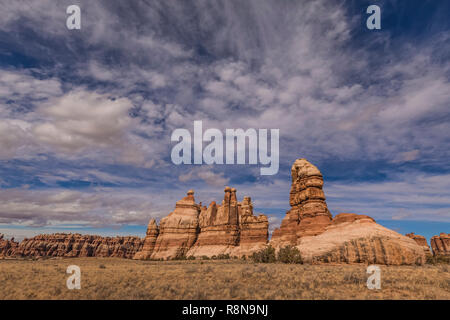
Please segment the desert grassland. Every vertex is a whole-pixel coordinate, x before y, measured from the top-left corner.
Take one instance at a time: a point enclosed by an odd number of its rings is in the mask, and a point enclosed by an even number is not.
[[[113,258],[53,258],[42,260],[0,260],[0,299],[446,299],[450,299],[450,265],[400,266],[381,266],[381,290],[369,290],[366,285],[367,278],[366,265],[308,265],[275,263],[271,264],[258,264],[238,260],[174,261],[137,261]],[[67,290],[66,282],[69,275],[65,271],[69,265],[78,265],[81,269],[81,290]]]

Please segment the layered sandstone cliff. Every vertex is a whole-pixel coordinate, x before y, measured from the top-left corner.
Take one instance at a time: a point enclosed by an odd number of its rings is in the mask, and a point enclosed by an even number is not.
[[[91,235],[71,234],[58,233],[54,234],[42,234],[29,239],[25,239],[19,244],[9,250],[8,256],[19,257],[31,256],[36,257],[109,257],[132,258],[137,251],[139,251],[142,245],[142,240],[138,237],[104,237]]]
[[[297,159],[292,166],[292,183],[290,197],[291,208],[287,213],[279,229],[274,231],[271,243],[276,249],[288,245],[295,245],[300,251],[304,261],[313,263],[318,262],[373,263],[393,265],[408,264],[423,264],[425,260],[425,254],[423,248],[417,244],[414,240],[379,225],[371,218],[367,216],[348,213],[339,214],[333,219],[327,207],[323,190],[323,178],[320,170],[305,159]]]
[[[432,237],[430,243],[431,241],[431,245],[433,252],[434,256],[450,256],[450,234],[442,233],[438,236],[437,235]]]
[[[426,257],[430,257],[433,255],[432,253],[425,237],[420,235],[417,235],[412,232],[413,233],[406,234],[406,236],[414,240],[418,245],[422,247],[426,256]]]
[[[265,215],[253,216],[253,206],[250,197],[244,197],[243,203],[237,202],[236,189],[226,187],[224,199],[219,206],[213,201],[207,208],[195,203],[194,193],[191,189],[186,197],[176,203],[175,210],[161,221],[158,234],[156,223],[151,221],[147,233],[142,250],[135,255],[134,259],[166,259],[187,256],[210,256],[225,254],[240,256],[247,255],[264,247],[268,240],[268,219]]]

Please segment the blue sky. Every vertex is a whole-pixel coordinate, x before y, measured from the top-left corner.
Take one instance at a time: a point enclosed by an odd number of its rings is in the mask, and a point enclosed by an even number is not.
[[[290,167],[296,158],[306,158],[319,167],[324,176],[327,202],[332,213],[351,212],[370,215],[382,224],[403,233],[412,231],[427,236],[450,231],[450,80],[450,3],[441,1],[120,1],[44,1],[3,1],[0,22],[0,232],[20,238],[43,232],[70,231],[104,234],[144,234],[148,219],[166,216],[188,189],[195,189],[197,202],[221,201],[225,184],[238,188],[238,197],[251,196],[257,212],[268,214],[272,229],[279,224],[289,207]],[[173,165],[170,159],[172,131],[178,128],[193,130],[194,120],[202,120],[204,128],[280,129],[280,171],[274,176],[261,176],[256,165]],[[67,30],[65,9],[73,3],[81,7],[82,30]],[[381,30],[369,30],[365,27],[366,9],[371,3],[381,6]]]

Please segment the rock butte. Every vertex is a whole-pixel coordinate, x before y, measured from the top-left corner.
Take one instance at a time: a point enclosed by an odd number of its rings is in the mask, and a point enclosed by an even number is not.
[[[244,197],[242,202],[237,202],[236,189],[226,187],[224,198],[221,204],[212,203],[207,207],[195,202],[194,191],[189,190],[186,197],[176,202],[175,209],[167,216],[160,221],[159,227],[154,219],[150,220],[144,241],[137,237],[118,237],[114,238],[74,234],[64,234],[42,235],[18,243],[13,240],[6,240],[0,235],[0,256],[58,256],[69,257],[84,256],[119,257],[139,259],[163,259],[194,256],[210,256],[224,254],[235,256],[249,255],[263,248],[269,244],[278,249],[287,245],[296,246],[300,251],[305,262],[314,263],[368,263],[392,265],[411,264],[424,264],[426,255],[431,254],[425,238],[412,233],[405,236],[379,225],[371,217],[352,213],[340,213],[333,218],[327,206],[323,189],[323,177],[318,168],[304,159],[297,159],[291,168],[292,180],[290,195],[290,209],[286,214],[279,228],[274,231],[272,239],[268,242],[268,219],[265,215],[254,216],[250,197]],[[430,239],[434,255],[449,255],[450,246],[448,234],[443,233]]]

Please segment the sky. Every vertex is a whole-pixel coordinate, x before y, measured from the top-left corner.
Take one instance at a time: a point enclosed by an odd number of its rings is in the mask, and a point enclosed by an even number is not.
[[[450,230],[450,55],[450,1],[290,1],[286,0],[108,1],[26,1],[0,0],[0,217],[0,233],[20,239],[41,233],[76,232],[106,235],[144,235],[149,218],[160,219],[172,211],[176,201],[194,188],[196,200],[205,204],[222,199],[224,185],[236,187],[238,197],[251,196],[257,213],[268,214],[271,230],[278,226],[289,208],[290,168],[296,158],[306,158],[321,170],[325,181],[324,189],[328,206],[333,215],[348,212],[370,215],[381,224],[402,233],[413,232],[429,237]],[[185,128],[192,132],[195,120],[201,120],[204,128],[280,129],[280,167],[277,175],[261,176],[259,165],[174,165],[170,156],[174,144],[170,138],[174,129]],[[381,7],[381,30],[370,30],[366,28],[367,8],[371,3]],[[81,8],[81,30],[68,30],[66,8],[74,3]]]

